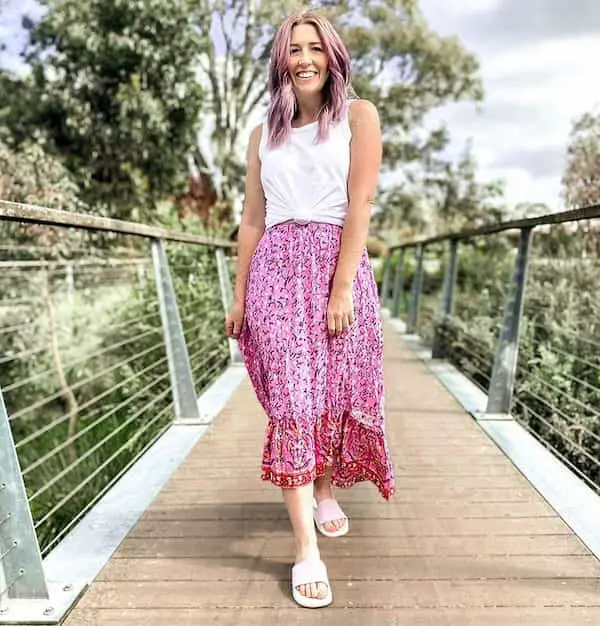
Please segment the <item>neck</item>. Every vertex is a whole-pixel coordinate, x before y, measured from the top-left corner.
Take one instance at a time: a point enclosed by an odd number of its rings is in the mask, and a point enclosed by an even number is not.
[[[318,114],[323,104],[323,96],[319,93],[312,96],[304,97],[296,96],[298,105],[298,111],[295,118],[297,122],[302,124],[311,122],[316,120]]]

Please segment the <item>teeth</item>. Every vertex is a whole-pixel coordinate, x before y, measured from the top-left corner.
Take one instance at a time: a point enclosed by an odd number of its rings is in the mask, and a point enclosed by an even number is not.
[[[296,75],[301,78],[310,78],[315,75],[316,75],[316,72],[300,72]]]

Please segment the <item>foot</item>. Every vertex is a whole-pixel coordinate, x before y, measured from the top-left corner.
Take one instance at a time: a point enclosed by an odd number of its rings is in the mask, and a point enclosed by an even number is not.
[[[329,583],[326,567],[317,553],[312,555],[306,559],[297,562],[292,569],[292,594],[296,602],[301,606],[307,608],[321,608],[329,605],[332,601],[332,595]]]
[[[326,598],[329,592],[329,584],[325,581],[316,580],[295,586],[295,589],[303,596],[308,599],[323,600]],[[304,550],[298,551],[296,556],[295,565],[306,563],[316,563],[320,562],[320,557],[319,550]]]
[[[314,493],[317,506],[326,501],[335,501],[335,505],[339,510],[339,506],[332,493],[331,480],[331,468],[328,467],[325,475],[316,479],[314,485]],[[322,528],[328,533],[338,533],[347,525],[348,521],[340,509],[341,517],[332,519],[328,515],[321,523]],[[331,505],[326,507],[331,510]]]
[[[320,532],[324,535],[330,537],[339,537],[344,535],[348,532],[349,526],[347,517],[344,513],[335,499],[331,497],[319,500],[315,500],[314,515],[315,524]]]

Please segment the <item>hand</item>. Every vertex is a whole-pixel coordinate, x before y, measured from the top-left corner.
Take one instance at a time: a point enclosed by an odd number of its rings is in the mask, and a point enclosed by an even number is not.
[[[236,300],[235,300],[231,306],[225,321],[226,334],[228,338],[237,339],[239,338],[244,317],[245,309],[244,304]]]
[[[327,322],[330,335],[339,335],[351,325],[354,321],[354,312],[352,292],[352,286],[347,288],[333,289],[330,294],[327,311]]]

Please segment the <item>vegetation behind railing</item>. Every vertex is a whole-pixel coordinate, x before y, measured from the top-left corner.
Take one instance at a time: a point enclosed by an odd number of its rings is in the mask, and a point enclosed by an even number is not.
[[[520,332],[520,346],[515,368],[515,382],[510,411],[516,419],[595,490],[600,492],[600,308],[596,295],[600,289],[600,230],[599,207],[592,207],[581,212],[561,215],[578,221],[537,227],[533,231]],[[434,350],[436,354],[449,360],[487,393],[490,389],[507,296],[514,295],[513,277],[521,223],[515,223],[513,229],[495,228],[493,232],[449,235],[424,242],[423,275],[417,317],[412,319],[410,314],[416,280],[418,242],[409,242],[393,250],[387,261],[387,285],[385,303],[394,310],[393,293],[400,255],[404,249],[403,279],[397,299],[397,311]],[[454,237],[458,242],[458,261],[451,313],[442,311],[444,280],[449,261],[448,244]],[[538,218],[538,224],[562,219],[555,215]]]
[[[68,227],[0,222],[0,231],[11,232],[0,251],[0,380],[42,554],[46,554],[144,451],[168,428],[173,419],[173,396],[149,241],[127,234],[91,230],[89,236]],[[228,344],[223,332],[224,317],[214,246],[171,241],[166,248],[197,395],[224,369],[229,359]],[[35,246],[26,236],[31,227],[36,229]],[[63,217],[68,221],[77,220],[70,214]],[[55,234],[64,245],[57,247]],[[33,206],[27,216],[36,215]]]

